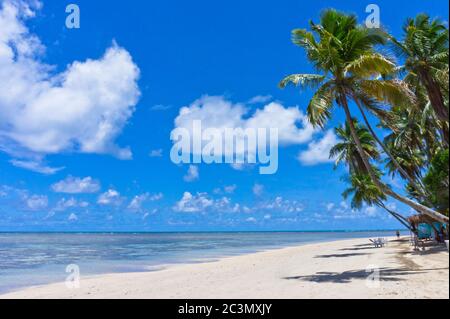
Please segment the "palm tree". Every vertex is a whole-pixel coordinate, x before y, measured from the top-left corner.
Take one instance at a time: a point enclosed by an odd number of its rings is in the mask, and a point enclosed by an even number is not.
[[[342,194],[346,199],[353,193],[352,204],[352,208],[361,209],[364,202],[370,206],[376,205],[384,209],[405,226],[411,229],[405,218],[383,204],[386,199],[386,197],[373,183],[361,159],[361,157],[354,143],[348,123],[343,126],[336,128],[335,133],[341,141],[330,150],[330,158],[336,158],[336,166],[342,163],[348,165],[350,177],[346,180],[352,185]],[[366,127],[360,124],[354,119],[355,126],[357,133],[367,157],[373,161],[379,161],[380,154],[377,148],[375,140]],[[381,174],[376,167],[372,168],[379,178]]]
[[[348,180],[351,186],[344,191],[343,196],[346,199],[352,195],[353,195],[351,203],[352,208],[357,209],[362,209],[364,202],[369,206],[379,206],[385,210],[407,228],[412,231],[413,230],[407,219],[403,216],[385,205],[384,202],[386,200],[386,196],[380,190],[372,181],[370,176],[368,174],[360,173],[353,173]],[[378,170],[377,174],[380,174]]]
[[[349,166],[350,175],[359,173],[368,174],[368,172],[353,140],[349,124],[346,122],[343,126],[335,129],[335,133],[340,140],[341,141],[330,150],[330,158],[336,159],[336,166],[343,162]],[[362,146],[367,158],[377,161],[380,159],[380,154],[376,146],[374,139],[368,130],[354,119],[353,118],[354,125]]]
[[[324,127],[327,120],[331,118],[334,102],[344,110],[347,122],[357,149],[372,181],[379,190],[386,194],[435,219],[449,223],[447,217],[417,202],[396,193],[389,187],[381,182],[370,164],[356,131],[349,105],[348,98],[352,99],[356,96],[366,96],[371,97],[394,104],[411,97],[408,90],[398,80],[390,80],[378,79],[379,75],[392,74],[395,70],[394,63],[374,50],[374,45],[385,44],[385,37],[381,31],[358,26],[356,17],[352,15],[346,15],[335,10],[327,10],[322,14],[320,26],[311,22],[311,28],[313,32],[299,29],[293,31],[293,42],[306,50],[309,59],[321,74],[296,74],[288,76],[280,82],[280,87],[285,88],[289,83],[306,88],[317,89],[309,104],[307,111],[310,122],[316,126]]]
[[[449,49],[448,45],[449,35],[448,30],[442,22],[436,19],[431,21],[429,16],[425,14],[418,14],[415,19],[408,19],[404,27],[404,37],[400,41],[391,36],[390,39],[394,45],[395,51],[399,57],[405,59],[405,64],[402,69],[406,71],[410,81],[416,79],[424,86],[428,94],[432,106],[437,117],[442,122],[443,137],[447,145],[449,141],[448,130],[449,115],[448,108],[448,84],[449,66],[448,62],[449,54]]]
[[[378,144],[389,158],[389,160],[392,165],[400,174],[404,179],[408,180],[409,184],[414,188],[417,193],[426,196],[426,192],[424,186],[407,170],[405,170],[404,165],[401,164],[398,159],[394,154],[391,148],[390,148],[378,137],[369,121],[365,111],[364,107],[371,111],[374,115],[384,117],[386,112],[379,107],[377,101],[363,92],[358,93],[360,94],[353,94],[352,97],[359,110],[368,129]],[[403,84],[401,81],[398,85]]]

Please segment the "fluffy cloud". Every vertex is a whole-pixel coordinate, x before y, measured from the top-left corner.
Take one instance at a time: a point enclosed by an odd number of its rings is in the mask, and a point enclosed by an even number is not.
[[[48,197],[46,196],[37,195],[33,195],[31,196],[27,196],[25,199],[26,208],[32,211],[40,211],[46,209],[48,206]]]
[[[73,222],[78,221],[78,216],[75,214],[73,213],[69,215],[68,220],[68,221]]]
[[[259,184],[255,184],[252,189],[254,195],[259,196],[261,196],[263,194],[264,190],[264,186]]]
[[[187,173],[184,177],[184,180],[187,182],[193,182],[199,179],[200,175],[199,174],[199,169],[197,166],[191,165],[190,165],[188,169]]]
[[[66,179],[56,183],[51,186],[52,190],[57,193],[75,194],[79,194],[96,193],[100,190],[101,187],[99,182],[95,180],[91,177],[81,178],[69,176]]]
[[[161,193],[156,194],[152,195],[148,193],[138,195],[133,198],[127,208],[129,211],[137,213],[143,211],[143,204],[150,201],[151,202],[160,200],[163,198],[163,194]]]
[[[194,195],[189,192],[185,192],[182,198],[177,202],[173,208],[174,211],[184,213],[205,213],[209,211],[222,212],[229,212],[236,213],[241,211],[240,205],[232,203],[231,199],[227,197],[223,197],[218,199],[214,199],[210,197],[207,193],[198,193]]]
[[[298,159],[302,164],[309,166],[325,163],[329,163],[334,161],[329,156],[331,148],[338,143],[338,139],[332,130],[328,130],[321,140],[311,142],[308,146],[308,149],[304,151],[299,154]]]
[[[266,210],[274,212],[285,213],[298,213],[303,212],[304,208],[303,204],[295,200],[288,200],[284,198],[280,196],[275,198],[276,199],[269,202],[262,203],[257,206],[258,210]]]
[[[237,185],[234,184],[234,185],[225,186],[224,189],[225,193],[231,194],[234,193],[237,188]]]
[[[118,191],[111,189],[106,192],[102,194],[98,197],[97,203],[100,205],[105,206],[119,206],[123,203],[123,199]]]
[[[205,96],[193,102],[190,106],[182,108],[175,122],[176,128],[184,128],[191,131],[193,127],[193,121],[202,120],[202,129],[215,128],[219,129],[232,128],[264,128],[268,129],[273,128],[278,128],[279,132],[279,142],[282,144],[299,144],[304,143],[310,140],[316,131],[309,122],[306,116],[296,107],[287,108],[278,103],[271,103],[258,110],[249,117],[248,110],[244,104],[234,104],[223,97],[219,96]]]
[[[224,140],[226,139],[225,129],[266,129],[267,131],[274,128],[278,130],[278,140],[279,144],[284,145],[303,144],[311,140],[316,131],[310,123],[305,115],[300,111],[298,107],[287,107],[275,102],[270,103],[250,114],[249,109],[243,104],[237,103],[233,103],[221,96],[203,96],[188,106],[181,108],[178,116],[175,120],[175,129],[184,129],[189,132],[193,137],[194,121],[201,121],[202,130],[202,134],[212,129],[218,130]],[[249,150],[244,144],[245,138],[243,135],[241,140],[234,143],[227,143],[224,152],[227,155],[240,154],[246,154]],[[235,146],[230,149],[231,144]]]
[[[129,159],[132,155],[130,150],[116,145],[114,141],[134,112],[140,93],[137,84],[139,71],[128,52],[115,44],[107,50],[103,57],[97,60],[88,60],[84,62],[74,62],[63,72],[59,74],[52,73],[53,68],[41,62],[40,55],[46,50],[39,39],[29,31],[25,24],[26,19],[33,18],[36,7],[21,1],[4,0],[0,12],[0,108],[2,112],[0,119],[0,148],[13,155],[22,154],[53,154],[65,151],[86,153],[111,154],[122,159]],[[13,164],[20,167],[40,171],[37,165],[21,160],[16,160]],[[44,169],[42,173],[53,173],[48,169]]]
[[[192,213],[201,212],[207,209],[213,205],[214,201],[208,198],[206,193],[200,193],[196,195],[193,195],[189,192],[185,192],[181,200],[177,202],[173,209],[177,212]]]
[[[390,214],[389,216],[386,212],[380,213],[376,206],[369,206],[364,203],[361,209],[357,209],[353,208],[345,201],[341,201],[339,204],[331,203],[326,204],[327,212],[330,216],[332,218],[336,220],[347,220],[368,219],[368,218],[372,219],[376,218],[380,219],[384,219],[389,218]]]
[[[233,184],[234,185],[229,185],[222,187],[215,188],[213,191],[213,193],[217,195],[224,194],[234,194],[237,188],[237,185]]]
[[[55,212],[61,212],[65,211],[69,209],[80,208],[85,208],[89,206],[89,203],[84,201],[79,201],[72,197],[68,199],[64,198],[58,201],[54,209],[52,210]]]
[[[378,212],[376,207],[372,206],[367,206],[369,207],[366,207],[364,211],[367,216],[372,217],[376,216]]]

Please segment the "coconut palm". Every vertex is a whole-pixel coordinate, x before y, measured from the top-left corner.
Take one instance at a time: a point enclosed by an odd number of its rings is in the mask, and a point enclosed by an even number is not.
[[[419,193],[416,187],[410,183],[408,189],[415,198],[422,202],[426,202],[426,198],[431,196],[423,182],[423,172],[430,164],[436,153],[445,146],[439,136],[439,125],[434,112],[428,100],[425,89],[418,83],[412,83],[416,97],[416,103],[411,104],[400,104],[392,107],[388,113],[380,114],[381,124],[382,127],[391,131],[384,139],[384,143],[389,150],[392,156],[386,160],[386,166],[392,175],[399,174],[404,178],[404,172],[414,179],[414,182],[422,187]],[[396,163],[392,162],[392,157],[396,158]],[[402,170],[397,169],[399,164],[402,168]]]
[[[351,204],[353,209],[361,209],[364,203],[370,206],[376,205],[384,209],[409,229],[409,225],[404,217],[385,206],[383,202],[386,200],[386,196],[381,192],[371,180],[367,170],[362,161],[359,153],[353,141],[349,125],[346,122],[344,126],[336,128],[335,132],[340,141],[330,151],[330,158],[336,158],[336,165],[343,163],[349,167],[350,178],[346,180],[352,185],[342,194],[346,199],[351,195],[353,195]],[[360,124],[354,119],[355,126],[357,133],[367,157],[375,162],[379,161],[380,154],[377,148],[375,140],[366,127]],[[372,168],[379,178],[381,175],[380,171],[375,167]]]
[[[408,19],[404,27],[404,35],[402,40],[398,40],[391,36],[390,39],[394,45],[394,49],[398,56],[405,59],[405,64],[402,69],[407,72],[407,81],[418,80],[426,90],[433,109],[437,117],[442,122],[443,137],[448,146],[449,139],[448,132],[449,113],[448,108],[448,84],[449,66],[448,62],[449,54],[449,49],[448,45],[449,35],[448,31],[443,22],[436,19],[432,21],[429,16],[425,14],[418,14],[415,19]]]
[[[405,217],[400,214],[396,212],[391,208],[387,207],[384,203],[386,196],[380,190],[372,181],[371,177],[367,174],[361,173],[353,173],[348,180],[350,187],[344,191],[343,196],[346,199],[352,195],[351,205],[353,209],[361,209],[363,206],[363,204],[367,204],[368,206],[372,206],[376,205],[382,208],[395,218],[402,224],[410,230],[412,230],[411,226]],[[381,175],[380,172],[375,169],[377,174]]]
[[[426,196],[426,191],[423,185],[416,179],[414,175],[410,174],[410,171],[406,170],[404,166],[400,163],[398,158],[394,154],[391,148],[388,147],[385,142],[380,139],[375,132],[366,114],[365,109],[367,109],[377,116],[383,118],[385,117],[387,112],[382,109],[378,106],[378,102],[373,98],[363,91],[357,92],[359,93],[354,93],[352,97],[359,110],[361,114],[365,124],[375,140],[389,158],[389,161],[395,169],[395,170],[399,172],[402,177],[408,181],[410,185],[414,188],[417,193],[423,195],[421,196]],[[399,105],[403,105],[406,103],[403,101],[397,104]],[[403,84],[405,83],[398,82]]]
[[[342,163],[348,164],[350,173],[353,174],[359,173],[368,174],[368,172],[352,138],[350,127],[348,123],[345,123],[342,127],[335,128],[335,134],[341,141],[330,150],[330,158],[336,159],[336,166]],[[368,159],[369,158],[378,161],[380,158],[380,154],[378,150],[374,139],[368,130],[354,119],[354,125],[364,151]]]
[[[412,99],[411,94],[402,83],[396,80],[380,79],[380,76],[393,73],[395,69],[394,63],[374,50],[374,46],[385,43],[385,37],[379,30],[366,28],[358,25],[356,17],[352,15],[346,15],[335,10],[326,10],[322,15],[320,25],[311,22],[312,32],[298,29],[293,31],[293,42],[306,50],[308,59],[321,74],[296,74],[288,76],[280,82],[280,87],[284,88],[290,83],[305,88],[311,88],[316,89],[307,109],[308,116],[311,123],[316,126],[324,127],[327,121],[331,118],[333,107],[335,103],[344,110],[347,122],[357,149],[372,181],[380,191],[437,220],[448,222],[448,218],[432,209],[395,192],[389,187],[381,182],[379,178],[375,173],[364,150],[356,131],[349,105],[349,99],[353,99],[357,96],[366,96],[394,105],[406,99]]]
[[[371,178],[368,174],[360,173],[355,173],[350,175],[350,178],[347,180],[351,186],[344,191],[343,196],[346,200],[351,194],[353,197],[351,203],[352,208],[357,209],[361,209],[364,203],[368,204],[370,206],[376,205],[380,202],[387,200],[385,194],[372,182]]]

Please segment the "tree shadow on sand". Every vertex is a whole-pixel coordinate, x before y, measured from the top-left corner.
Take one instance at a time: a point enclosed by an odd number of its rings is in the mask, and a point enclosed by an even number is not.
[[[381,248],[369,247],[356,247],[354,248],[348,248],[338,249],[341,251],[353,251],[370,250],[379,249]]]
[[[339,258],[352,257],[363,256],[370,255],[367,253],[347,253],[345,254],[338,254],[322,255],[318,255],[313,258]]]
[[[297,280],[314,282],[319,283],[323,282],[338,283],[348,283],[354,280],[358,279],[363,280],[367,279],[369,275],[373,274],[373,272],[370,272],[365,269],[363,270],[357,270],[342,272],[319,272],[313,275],[303,276],[295,276],[282,278],[289,280]],[[402,281],[406,279],[400,278],[403,276],[420,273],[424,272],[426,270],[412,271],[405,268],[380,268],[380,281],[390,282],[397,281]]]

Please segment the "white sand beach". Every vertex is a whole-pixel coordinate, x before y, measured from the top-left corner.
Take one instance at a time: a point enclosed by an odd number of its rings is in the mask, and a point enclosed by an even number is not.
[[[111,274],[86,278],[81,278],[81,287],[77,289],[68,289],[64,283],[30,288],[0,296],[0,298],[65,298],[87,298],[91,299],[104,298],[134,298],[145,299],[172,298],[193,299],[204,298],[208,299],[223,298],[232,299],[259,298],[359,298],[449,298],[449,255],[445,247],[430,248],[424,252],[413,252],[406,238],[400,241],[391,239],[387,247],[376,249],[371,246],[367,238],[308,245],[227,258],[212,262],[197,264],[172,266],[160,271],[145,273]],[[378,266],[380,270],[379,284],[366,280],[371,273],[366,270]]]

